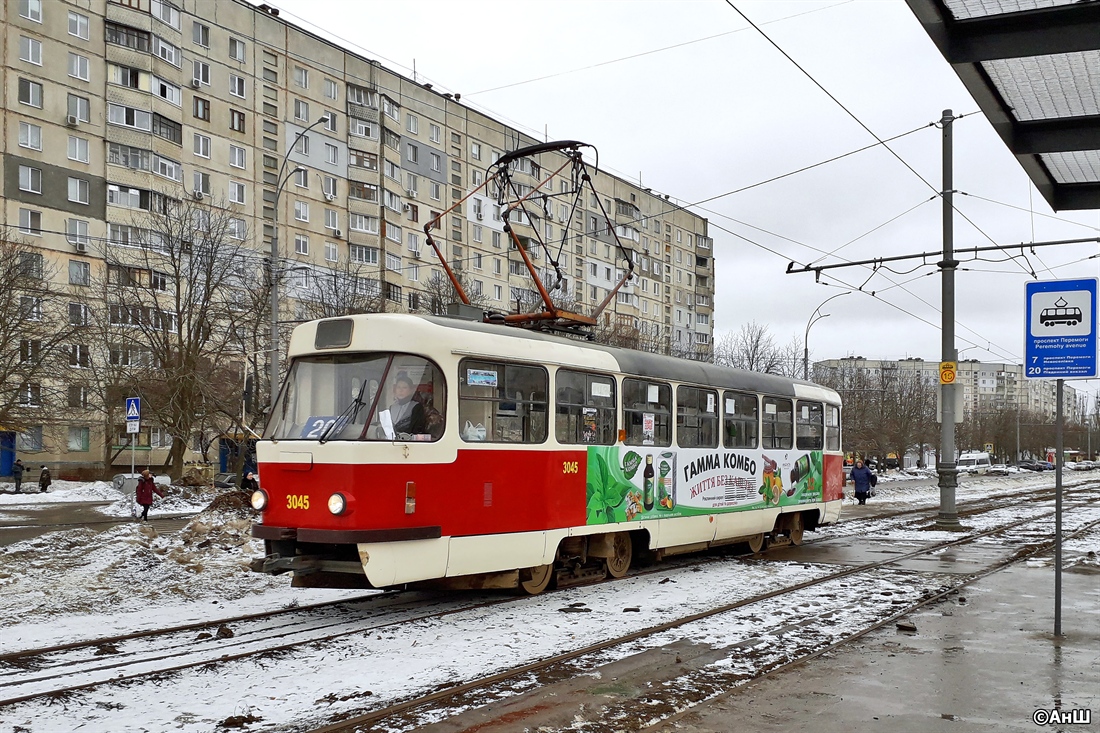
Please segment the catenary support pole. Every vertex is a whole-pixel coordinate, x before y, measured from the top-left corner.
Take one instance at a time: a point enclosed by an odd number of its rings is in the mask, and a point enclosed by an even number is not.
[[[942,362],[956,362],[958,355],[955,346],[955,299],[954,276],[958,264],[953,255],[953,210],[952,123],[954,119],[952,110],[944,110],[941,121],[943,141],[942,148],[942,174],[943,260],[938,263],[942,277]],[[955,383],[941,384],[941,399],[942,413],[940,459],[937,467],[940,491],[940,510],[936,523],[939,529],[955,530],[960,528],[956,506],[957,472],[955,458],[955,391],[958,387]]]
[[[1064,379],[1057,379],[1056,412],[1056,439],[1055,443],[1056,457],[1056,499],[1054,561],[1055,571],[1054,604],[1054,633],[1056,637],[1061,636],[1062,560],[1062,477],[1064,458],[1063,431],[1063,391]]]

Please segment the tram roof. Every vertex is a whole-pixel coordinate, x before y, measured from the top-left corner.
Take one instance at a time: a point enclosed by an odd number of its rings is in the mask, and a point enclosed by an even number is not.
[[[780,376],[718,366],[712,364],[590,342],[508,326],[437,316],[415,316],[431,323],[450,328],[511,338],[526,339],[604,352],[612,356],[618,364],[621,372],[631,375],[711,386],[745,390],[783,396],[795,396],[794,384],[812,384],[812,383]]]
[[[1100,79],[1095,70],[1100,60],[1100,2],[1081,0],[907,0],[909,7],[1047,202],[1055,211],[1100,209]]]

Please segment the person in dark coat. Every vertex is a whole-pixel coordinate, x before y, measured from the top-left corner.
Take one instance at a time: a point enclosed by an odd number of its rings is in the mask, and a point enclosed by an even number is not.
[[[39,489],[40,493],[44,493],[48,491],[48,488],[52,483],[51,475],[47,465],[42,465],[39,481]]]
[[[248,471],[242,479],[240,487],[242,491],[248,492],[250,494],[260,489],[258,481],[252,471]]]
[[[393,390],[396,401],[389,407],[394,433],[420,434],[425,432],[425,412],[423,406],[413,398],[415,386],[406,373],[402,372],[396,377]]]
[[[15,493],[21,493],[21,485],[23,478],[25,467],[21,460],[17,459],[14,464],[12,469],[12,473],[15,485]]]
[[[163,498],[165,495],[164,491],[157,486],[149,470],[147,469],[142,472],[136,488],[136,500],[138,504],[142,506],[141,520],[148,521],[147,513],[153,501],[153,496],[154,492]]]
[[[860,505],[864,505],[870,493],[873,479],[873,475],[870,469],[865,466],[862,460],[857,460],[851,472],[850,479],[855,484],[855,496]]]

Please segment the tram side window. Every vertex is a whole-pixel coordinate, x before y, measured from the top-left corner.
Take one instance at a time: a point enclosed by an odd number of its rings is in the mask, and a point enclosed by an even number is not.
[[[756,395],[727,391],[724,394],[724,439],[726,448],[756,448],[758,441],[758,430],[759,416],[758,399]]]
[[[839,451],[841,446],[840,429],[840,411],[839,407],[832,405],[825,405],[825,432],[826,442],[825,446],[826,450],[835,451]]]
[[[628,434],[625,443],[629,445],[664,446],[671,446],[671,388],[668,384],[636,379],[624,379],[622,386],[623,425]]]
[[[822,450],[824,443],[824,431],[823,427],[824,413],[824,406],[820,403],[799,402],[796,421],[796,448],[804,450]]]
[[[459,425],[462,439],[467,442],[543,443],[547,435],[548,389],[548,373],[545,368],[465,358],[459,365]]]
[[[559,443],[610,445],[616,443],[616,386],[614,377],[560,369],[556,372],[556,405],[555,432]]]
[[[717,392],[686,386],[678,386],[676,395],[677,417],[677,445],[682,448],[694,447],[713,448],[718,447],[718,423]]]
[[[762,430],[762,447],[774,449],[789,449],[793,447],[793,404],[791,400],[764,396],[763,401]]]

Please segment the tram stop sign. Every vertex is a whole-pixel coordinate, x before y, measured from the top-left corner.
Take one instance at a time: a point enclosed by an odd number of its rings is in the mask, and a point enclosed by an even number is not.
[[[1071,280],[1039,281],[1026,283],[1025,350],[1025,377],[1031,379],[1074,379],[1093,378],[1097,376],[1097,278],[1086,278]]]

